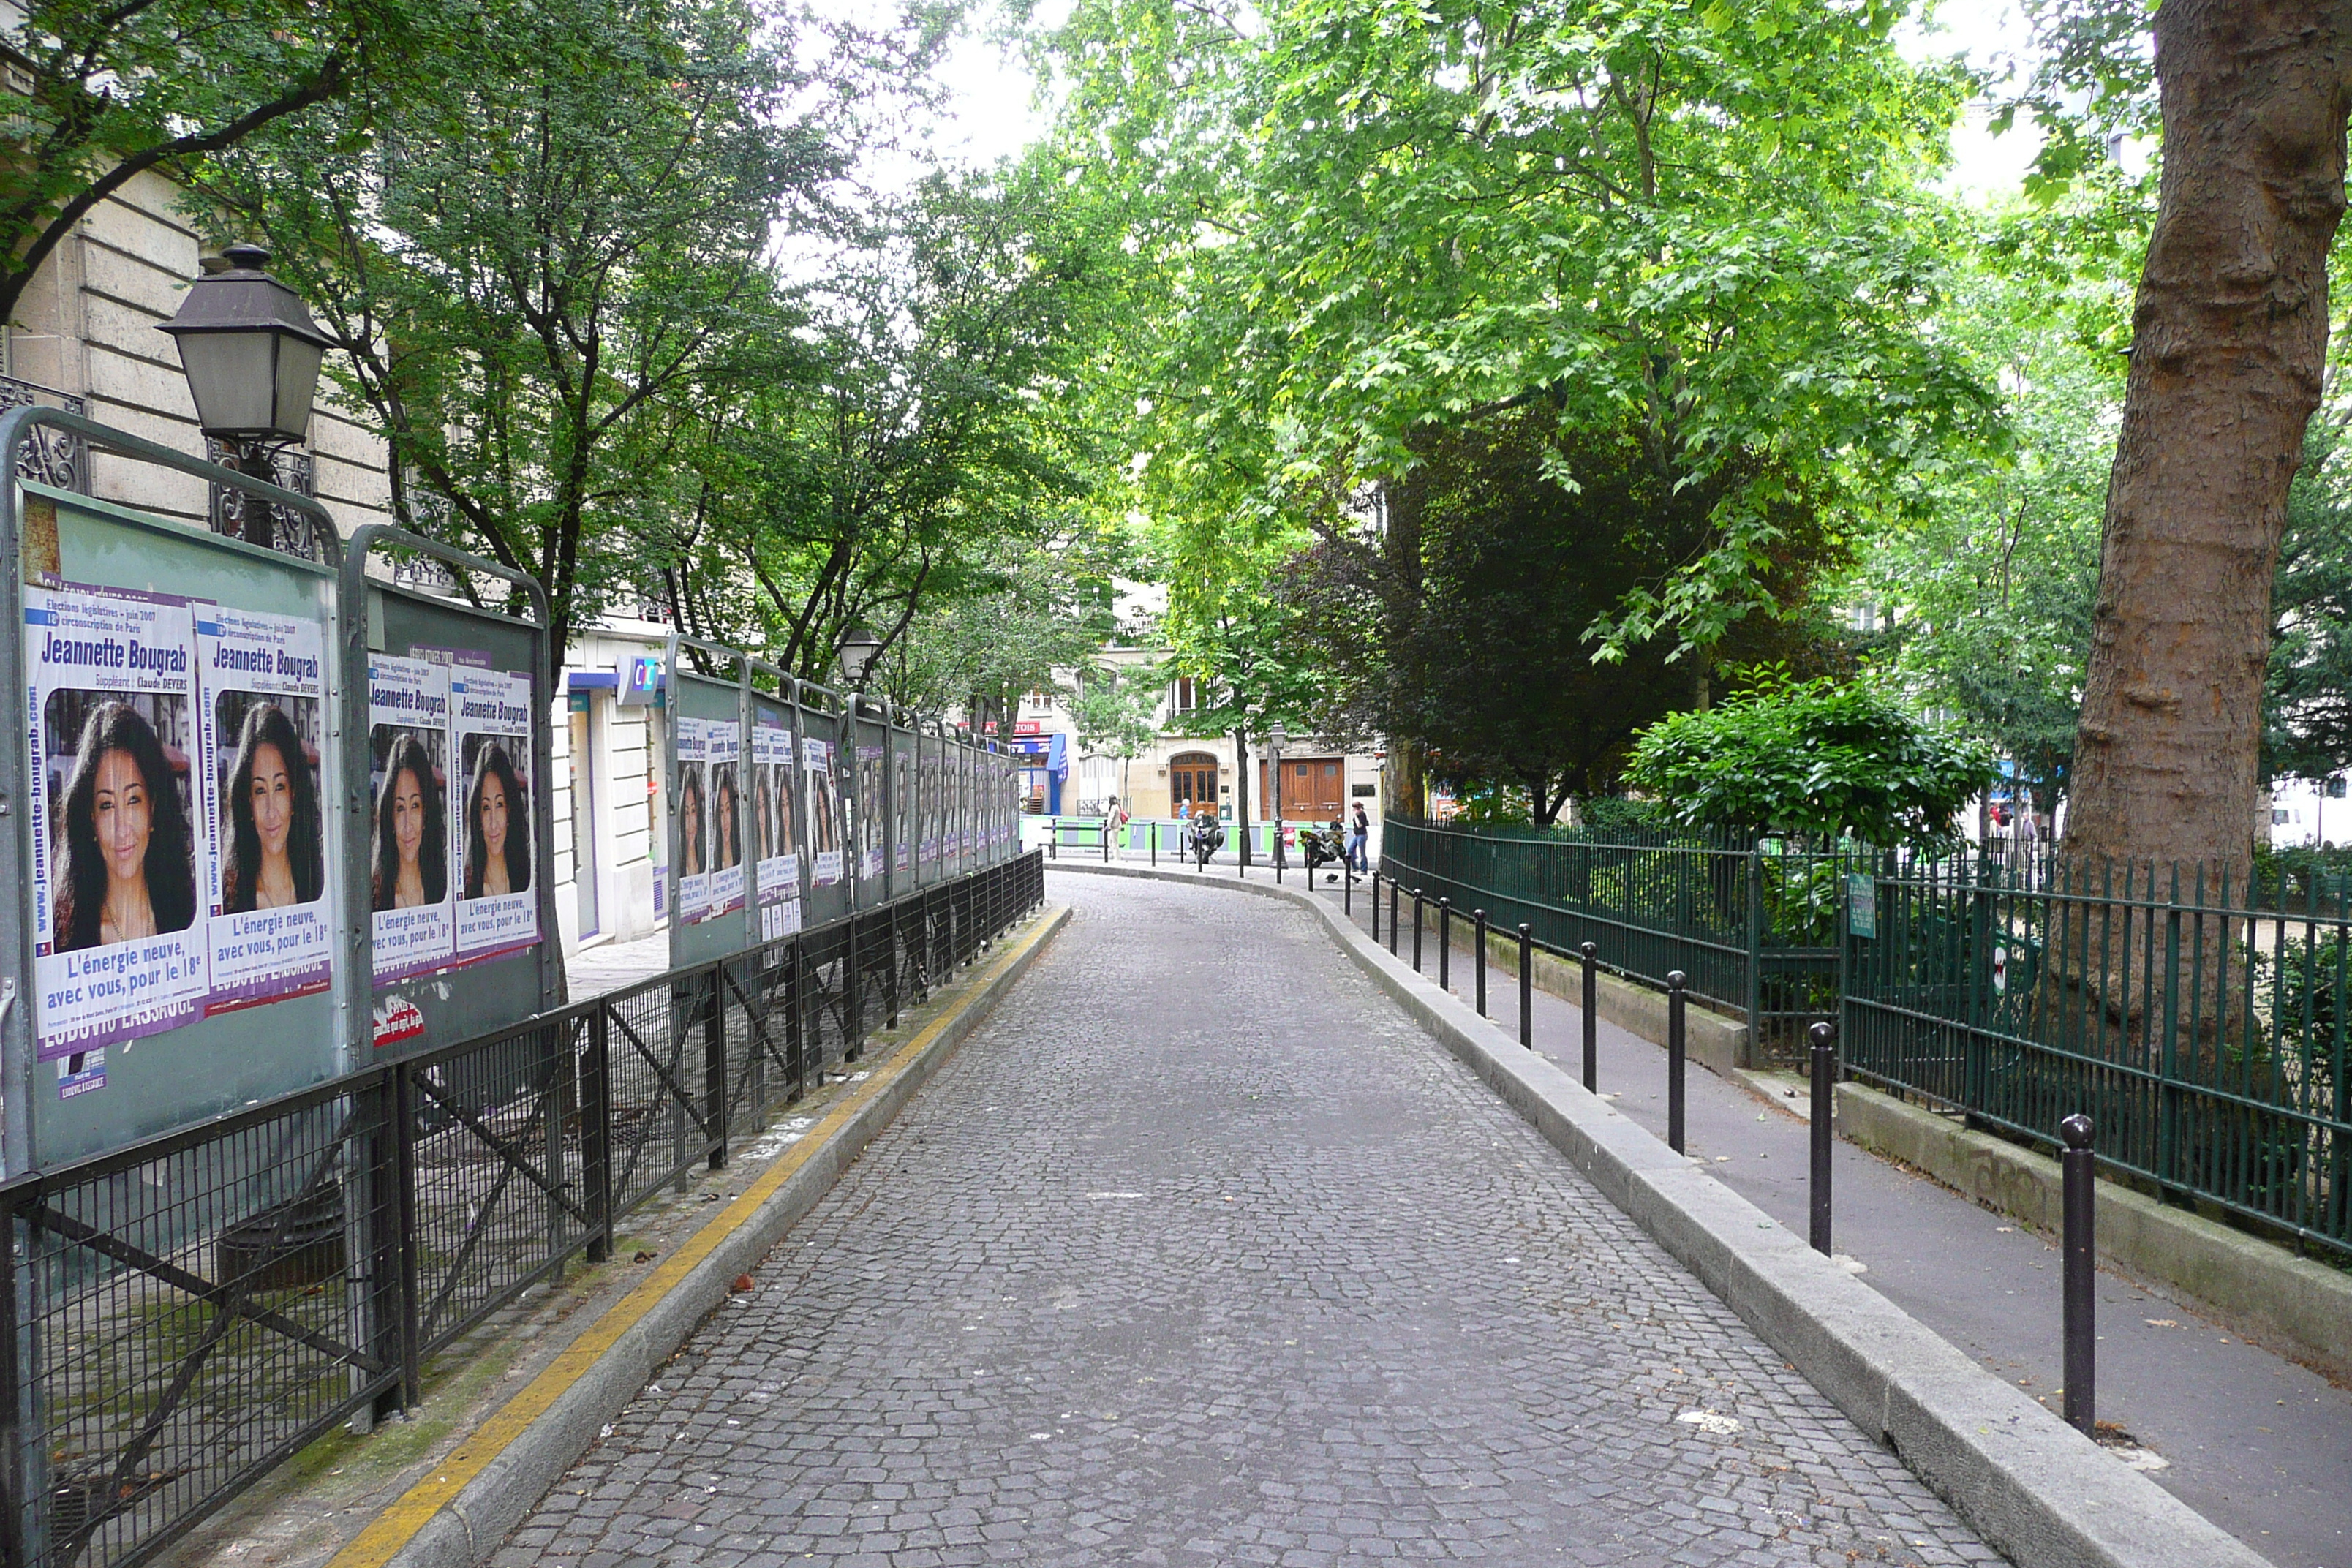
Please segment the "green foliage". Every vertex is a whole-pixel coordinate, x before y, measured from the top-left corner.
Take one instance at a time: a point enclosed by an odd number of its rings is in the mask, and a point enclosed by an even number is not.
[[[1919,469],[1913,524],[1879,539],[1848,592],[1880,609],[1894,626],[1878,636],[1906,680],[2016,763],[2021,776],[2045,802],[2066,785],[2089,652],[2106,483],[2122,394],[2123,358],[2079,337],[2084,321],[2102,321],[2129,300],[2129,281],[2110,264],[2073,257],[2075,274],[2063,284],[1990,246],[1991,260],[1963,274],[1947,319],[1987,380],[2000,386],[2011,445],[2001,452],[1962,453]],[[2046,219],[2011,212],[1987,222],[1995,241],[2036,230]]]
[[[1708,710],[1675,715],[1646,731],[1636,744],[1627,777],[1635,786],[1657,797],[1674,820],[1688,826],[1794,833],[1822,841],[1848,836],[1870,845],[1931,844],[1948,837],[1959,807],[1995,776],[1990,748],[1916,721],[1880,684],[1864,680],[1843,684],[1826,679],[1798,682],[1767,677],[1753,689],[1726,700]]]
[[[1658,558],[1607,610],[1607,653],[1713,646],[1745,617],[1780,609],[1769,579],[1792,510],[1862,528],[1901,500],[1902,476],[1924,451],[1982,436],[1986,393],[1929,326],[1940,284],[1935,208],[1916,182],[1935,166],[1965,85],[1954,70],[1906,64],[1889,38],[1899,7],[1576,3],[1529,13],[1467,4],[1369,12],[1323,0],[1271,13],[1234,3],[1167,7],[1138,0],[1086,0],[1056,43],[1069,80],[1062,155],[1072,176],[1125,216],[1148,279],[1114,375],[1133,404],[1153,507],[1216,539],[1250,534],[1267,515],[1300,517],[1302,489],[1346,497],[1413,469],[1416,433],[1517,407],[1542,410],[1564,432],[1627,432],[1661,488],[1709,497],[1696,549]]]
[[[813,118],[789,112],[792,66],[753,13],[726,0],[498,0],[477,10],[468,47],[365,118],[357,103],[247,140],[203,186],[229,208],[228,226],[256,225],[270,236],[279,266],[341,346],[331,361],[351,403],[370,410],[390,447],[394,504],[405,521],[477,548],[547,587],[559,644],[622,586],[635,554],[626,542],[678,500],[667,480],[709,391],[753,342],[782,336],[766,262],[773,225],[805,212],[836,172],[837,151]]]
[[[1118,668],[1085,682],[1074,710],[1075,723],[1082,748],[1097,754],[1129,762],[1149,748],[1159,735],[1158,719],[1162,689],[1148,672]]]
[[[460,19],[429,4],[411,7],[392,0],[26,0],[9,8],[0,44],[25,72],[26,91],[11,83],[0,174],[0,321],[10,321],[33,274],[94,207],[144,172],[167,170],[234,146],[263,127],[300,121],[316,105],[344,97],[360,118],[409,85],[410,68],[436,61],[457,47],[448,31]]]
[[[2273,631],[2268,655],[2262,764],[2264,777],[2327,778],[2352,767],[2352,479],[2347,479],[2343,450],[2347,414],[2340,408],[2323,408],[2307,431],[2305,461],[2289,491],[2286,521],[2273,592]]]
[[[1434,772],[1454,780],[1505,783],[1519,793],[1518,817],[1549,824],[1566,801],[1613,789],[1635,732],[1688,701],[1706,678],[1700,660],[1673,661],[1673,639],[1654,639],[1597,662],[1586,632],[1665,560],[1704,549],[1715,507],[1736,473],[1677,488],[1646,460],[1635,428],[1560,435],[1549,409],[1511,410],[1465,427],[1430,429],[1412,437],[1416,468],[1385,487],[1386,524],[1376,537],[1353,529],[1329,530],[1296,569],[1289,592],[1306,606],[1300,630],[1334,676],[1343,703],[1367,732],[1414,735],[1431,749]],[[1798,605],[1822,561],[1840,549],[1833,534],[1795,492],[1776,518],[1777,544],[1763,571],[1777,606]],[[1808,658],[1800,620],[1753,615],[1729,628],[1717,652],[1752,658],[1781,653]]]

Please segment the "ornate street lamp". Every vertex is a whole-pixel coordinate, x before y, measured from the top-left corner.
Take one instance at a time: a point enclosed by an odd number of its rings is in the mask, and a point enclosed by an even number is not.
[[[231,447],[238,471],[274,482],[273,448],[300,442],[305,437],[324,352],[331,344],[295,292],[265,271],[269,253],[258,247],[239,244],[226,248],[227,268],[194,279],[174,318],[159,328],[175,338],[203,432]],[[240,491],[237,501],[241,537],[266,547],[272,542],[269,505]]]
[[[1278,881],[1286,864],[1286,856],[1284,835],[1281,766],[1283,750],[1288,739],[1284,726],[1277,721],[1271,727],[1267,736],[1270,761],[1269,809],[1273,824],[1273,853]]]
[[[844,636],[838,653],[839,667],[845,685],[853,689],[862,689],[868,669],[883,645],[881,640],[869,629],[861,624],[853,626]]]

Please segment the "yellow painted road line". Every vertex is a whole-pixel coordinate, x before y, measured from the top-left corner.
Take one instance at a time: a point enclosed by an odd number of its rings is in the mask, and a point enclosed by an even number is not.
[[[629,1331],[825,1146],[863,1108],[885,1092],[961,1013],[961,1006],[932,1020],[751,1184],[561,1352],[545,1369],[463,1442],[457,1452],[387,1508],[330,1561],[328,1568],[381,1568],[584,1374]],[[1047,934],[1041,926],[999,957],[973,984],[967,1001],[979,997]]]

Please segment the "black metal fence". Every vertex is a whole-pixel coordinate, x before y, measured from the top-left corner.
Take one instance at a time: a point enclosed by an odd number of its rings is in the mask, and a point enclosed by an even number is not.
[[[0,1316],[14,1331],[1,1354],[0,1543],[9,1568],[125,1568],[152,1557],[218,1507],[344,1420],[413,1404],[425,1361],[573,1260],[603,1260],[622,1218],[668,1186],[725,1163],[731,1145],[811,1087],[1043,900],[1043,860],[1034,852],[946,885],[710,963],[685,968],[507,1028],[0,1188],[16,1266],[0,1271]]]
[[[2352,995],[2352,913],[2342,888],[2204,881],[2193,868],[2083,868],[2042,858],[2018,864],[1886,864],[1868,879],[1870,910],[1846,921],[1842,1048],[1853,1075],[1967,1113],[1973,1121],[2057,1148],[2062,1120],[2078,1111],[2094,1119],[2098,1160],[2174,1197],[2208,1205],[2338,1261],[2352,1261],[2352,1075],[2347,1075],[2347,995]]]
[[[1755,1022],[1752,1050],[1759,1061],[1801,1058],[1805,1026],[1836,1012],[1838,888],[1847,858],[1772,844],[1736,844],[1685,836],[1628,834],[1573,836],[1431,826],[1391,817],[1383,824],[1382,873],[1433,898],[1445,897],[1461,911],[1484,907],[1491,923],[1507,930],[1527,922],[1538,947],[1571,958],[1590,941],[1607,969],[1662,989],[1670,972],[1684,972],[1691,996]]]

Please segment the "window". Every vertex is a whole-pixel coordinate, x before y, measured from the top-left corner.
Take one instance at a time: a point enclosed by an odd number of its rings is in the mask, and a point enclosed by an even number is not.
[[[1171,710],[1177,712],[1191,712],[1199,705],[1199,692],[1194,677],[1184,676],[1177,678],[1171,689],[1170,700]]]

